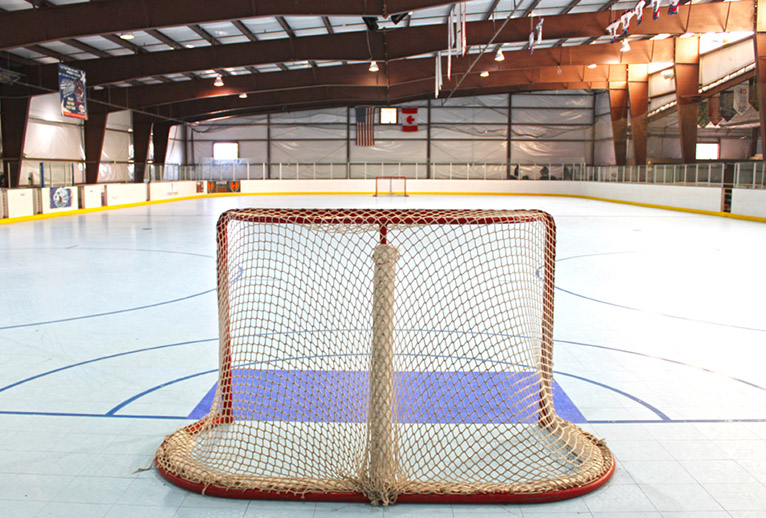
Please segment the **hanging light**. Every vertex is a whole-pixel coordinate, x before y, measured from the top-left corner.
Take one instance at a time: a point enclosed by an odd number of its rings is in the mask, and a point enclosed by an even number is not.
[[[221,87],[225,85],[224,84],[221,74],[217,75],[213,84],[217,87]]]
[[[620,51],[623,52],[627,52],[631,50],[631,48],[627,40],[623,40],[622,43],[622,45]]]
[[[248,97],[247,93],[243,92],[244,93],[240,93],[238,97],[241,99],[246,99]]]
[[[487,77],[489,76],[489,72],[485,70],[486,71],[482,71],[480,74],[481,77]]]
[[[592,63],[587,66],[588,69],[594,69],[598,66],[594,63]]]
[[[379,67],[376,61],[374,60],[373,59],[370,63],[369,70],[371,72],[375,72],[379,71]]]
[[[502,50],[503,49],[498,49],[495,56],[494,60],[497,61],[504,61],[505,58],[503,53]]]
[[[127,32],[129,33],[121,33],[118,37],[124,40],[131,40],[135,38],[134,34],[131,32]]]

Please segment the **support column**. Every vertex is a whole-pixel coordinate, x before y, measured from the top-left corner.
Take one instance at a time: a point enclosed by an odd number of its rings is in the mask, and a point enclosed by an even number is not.
[[[17,85],[0,84],[0,123],[2,127],[3,173],[6,178],[7,185],[12,188],[19,186],[21,165],[27,125],[30,97],[27,88]]]
[[[153,164],[156,166],[164,166],[168,147],[170,123],[154,123],[152,131],[153,155]]]
[[[612,130],[615,153],[616,165],[626,165],[627,159],[627,118],[628,92],[626,88],[613,88],[611,82],[609,92],[611,108]]]
[[[512,172],[511,162],[512,158],[512,95],[510,92],[508,95],[507,124],[506,153],[506,179],[513,179]]]
[[[144,114],[132,112],[133,134],[134,162],[134,183],[143,183],[148,157],[150,139],[152,127],[152,118]]]
[[[84,123],[85,158],[86,162],[85,169],[86,176],[85,181],[88,184],[97,184],[108,115],[107,107],[99,103],[89,103],[88,112],[88,118]]]
[[[763,158],[766,159],[766,2],[758,2],[755,14],[755,35],[754,39],[756,72],[756,80],[757,96],[759,104],[760,134],[763,154]]]
[[[630,120],[632,132],[633,150],[633,154],[636,165],[646,165],[647,161],[648,89],[648,65],[644,64],[628,65],[628,83],[630,110]]]
[[[676,96],[681,143],[682,159],[684,163],[694,163],[696,159],[697,127],[699,98],[699,36],[693,36],[684,38],[675,38],[675,59],[674,72],[676,88]]]

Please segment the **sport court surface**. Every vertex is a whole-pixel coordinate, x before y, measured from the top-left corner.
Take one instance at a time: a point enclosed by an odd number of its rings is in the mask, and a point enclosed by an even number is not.
[[[408,198],[375,198],[368,196],[244,196],[190,200],[0,226],[0,251],[4,265],[0,307],[0,516],[258,517],[281,516],[443,516],[766,517],[766,325],[761,304],[766,287],[766,224],[570,198],[498,196],[412,196]],[[243,501],[200,496],[172,486],[149,467],[162,437],[188,423],[216,381],[218,324],[215,291],[215,220],[225,209],[250,206],[279,207],[538,208],[552,213],[558,225],[554,336],[555,380],[585,429],[606,440],[619,462],[615,475],[605,487],[582,498],[550,504],[518,506],[396,505],[384,509],[362,504]]]

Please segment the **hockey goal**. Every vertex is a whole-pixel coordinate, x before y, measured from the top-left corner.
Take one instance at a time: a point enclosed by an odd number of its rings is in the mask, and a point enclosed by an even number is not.
[[[604,443],[558,415],[553,402],[552,332],[555,232],[552,217],[540,211],[241,209],[223,213],[218,224],[218,285],[220,336],[220,368],[215,396],[206,417],[167,436],[156,455],[157,470],[171,482],[193,491],[225,497],[366,501],[385,505],[395,502],[543,502],[578,496],[603,485],[614,471],[614,459]]]
[[[395,195],[408,196],[407,191],[407,178],[402,176],[380,176],[375,178],[376,191],[374,196],[382,196],[386,195],[393,196]]]

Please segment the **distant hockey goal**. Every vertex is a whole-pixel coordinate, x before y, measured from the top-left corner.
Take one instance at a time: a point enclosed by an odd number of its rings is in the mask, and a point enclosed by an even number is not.
[[[397,195],[404,196],[408,196],[407,191],[407,178],[402,176],[381,176],[375,178],[375,184],[376,188],[375,192],[375,196],[393,196]]]
[[[614,459],[604,443],[558,415],[554,407],[552,354],[555,229],[552,217],[540,211],[241,209],[223,213],[218,224],[218,277],[220,360],[216,392],[206,416],[168,436],[155,455],[159,473],[177,485],[200,493],[229,497],[366,501],[386,505],[395,502],[493,503],[543,502],[578,496],[602,486],[613,473]]]

